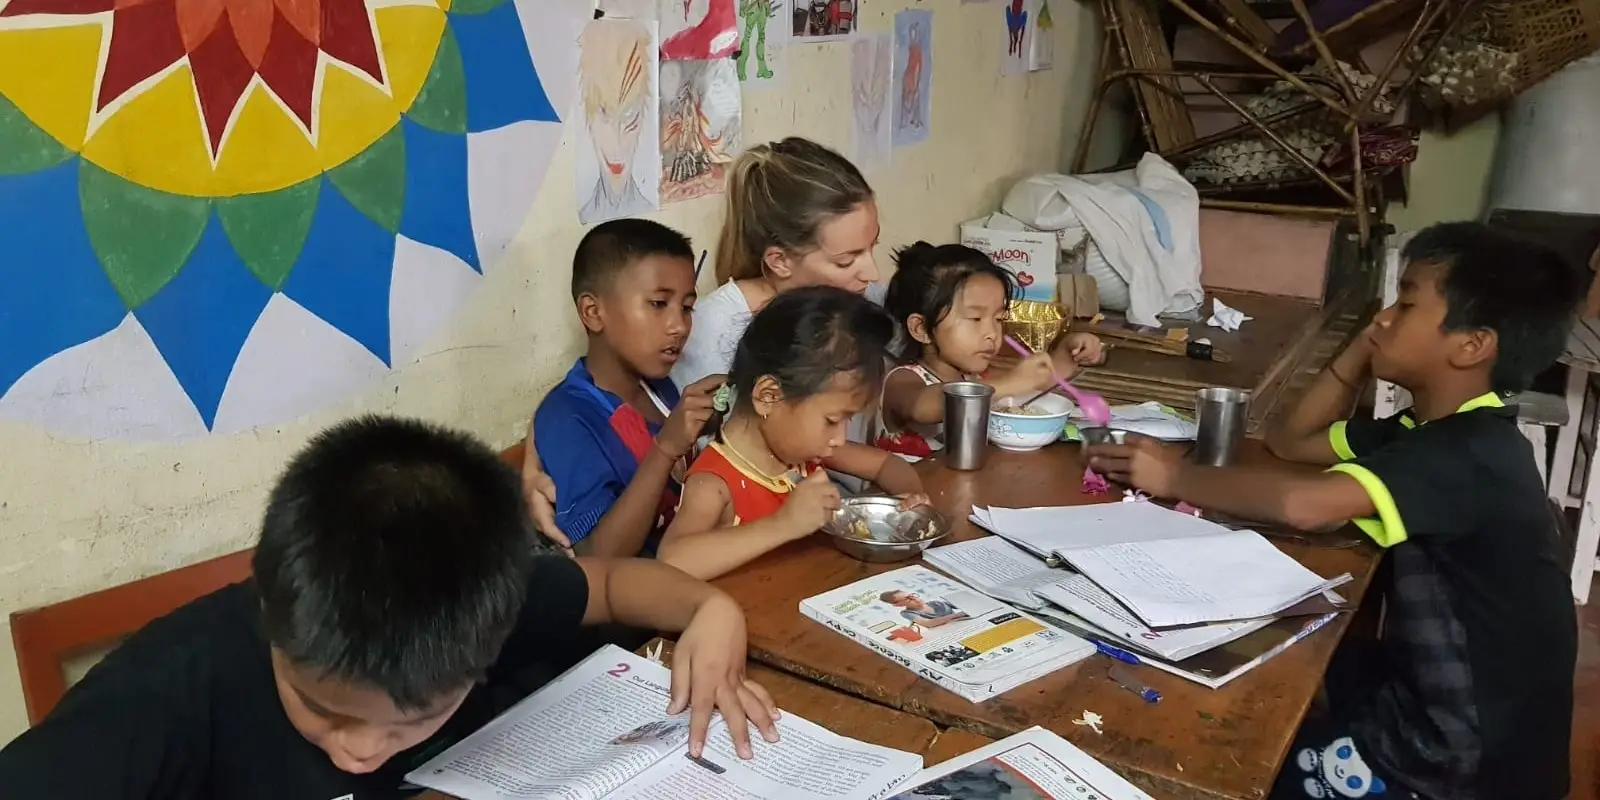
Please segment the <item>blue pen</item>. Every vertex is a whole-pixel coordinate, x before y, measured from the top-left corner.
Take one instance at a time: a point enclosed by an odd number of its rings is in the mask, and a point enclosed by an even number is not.
[[[1102,654],[1115,660],[1132,665],[1138,665],[1142,664],[1139,658],[1130,652],[1120,649],[1099,640],[1092,640],[1097,651]]]
[[[1132,679],[1123,677],[1120,673],[1123,668],[1113,664],[1107,671],[1107,676],[1121,687],[1137,695],[1147,703],[1153,704],[1161,701],[1162,696],[1158,691]]]

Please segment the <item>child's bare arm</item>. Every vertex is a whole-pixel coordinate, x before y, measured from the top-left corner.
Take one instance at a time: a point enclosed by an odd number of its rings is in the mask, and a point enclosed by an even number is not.
[[[802,489],[798,486],[782,510],[768,518],[741,525],[731,525],[730,500],[726,484],[714,475],[696,474],[688,478],[677,514],[664,536],[658,552],[658,559],[702,580],[709,580],[727,573],[790,541],[806,536],[821,526],[821,521],[810,524],[793,513],[784,513]],[[838,506],[837,491],[829,483],[827,488],[833,490],[833,508]],[[820,481],[827,483],[826,475],[822,475]]]
[[[587,536],[572,547],[577,555],[607,558],[631,558],[639,554],[656,523],[662,494],[671,477],[674,461],[658,448],[651,447],[624,491]]]
[[[1100,445],[1089,448],[1090,466],[1109,477],[1156,496],[1181,500],[1205,509],[1239,517],[1315,531],[1336,528],[1356,518],[1373,516],[1376,508],[1366,489],[1354,477],[1338,473],[1308,473],[1284,469],[1253,467],[1208,467],[1187,462],[1178,448],[1167,447],[1148,437],[1130,437],[1126,445]]]
[[[558,546],[570,549],[572,544],[555,523],[556,490],[553,480],[543,470],[534,439],[534,423],[530,421],[529,431],[525,441],[523,462],[521,472],[525,497],[537,529]]]
[[[1371,345],[1365,331],[1318,375],[1300,401],[1269,429],[1266,439],[1268,450],[1280,458],[1295,462],[1328,465],[1337,463],[1351,454],[1337,452],[1329,436],[1330,426],[1347,419],[1370,375]]]
[[[943,421],[943,390],[940,384],[926,385],[921,378],[910,369],[894,371],[885,382],[882,402],[884,413],[896,422],[926,424],[938,423]]]
[[[897,495],[910,495],[923,493],[923,487],[919,476],[907,461],[889,452],[854,442],[847,442],[835,450],[833,455],[824,460],[825,465],[830,469],[870,481],[886,492]]]

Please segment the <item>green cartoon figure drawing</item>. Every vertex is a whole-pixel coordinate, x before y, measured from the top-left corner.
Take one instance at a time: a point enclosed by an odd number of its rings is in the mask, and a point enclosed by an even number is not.
[[[738,79],[742,82],[747,80],[747,65],[753,49],[757,60],[756,79],[771,79],[774,75],[767,63],[766,34],[768,22],[775,12],[775,0],[741,0],[739,12],[744,23],[743,44],[737,58],[737,69]]]

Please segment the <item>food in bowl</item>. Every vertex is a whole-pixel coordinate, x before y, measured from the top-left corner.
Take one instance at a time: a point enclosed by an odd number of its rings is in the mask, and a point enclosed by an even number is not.
[[[991,409],[989,421],[989,440],[1002,449],[1016,451],[1036,450],[1058,439],[1063,431],[1069,415],[1075,407],[1071,400],[1059,395],[1045,394],[1023,407],[1013,399],[1005,398],[996,400]]]
[[[924,505],[902,510],[899,498],[882,496],[847,497],[833,517],[823,528],[836,548],[853,557],[868,562],[894,562],[914,558],[930,545],[946,536],[951,530],[948,520],[931,506]]]

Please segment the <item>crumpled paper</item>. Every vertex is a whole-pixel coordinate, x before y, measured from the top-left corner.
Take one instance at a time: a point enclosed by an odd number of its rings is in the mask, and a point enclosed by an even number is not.
[[[1150,500],[1150,495],[1134,489],[1128,489],[1123,491],[1123,498],[1121,502],[1127,503],[1142,502],[1146,502]]]
[[[1086,468],[1083,477],[1083,493],[1093,495],[1107,494],[1110,489],[1108,481],[1105,477],[1095,472],[1090,468]]]
[[[1236,309],[1227,306],[1218,299],[1213,298],[1213,313],[1207,321],[1207,325],[1220,328],[1229,332],[1238,331],[1244,322],[1252,320],[1254,318]]]

